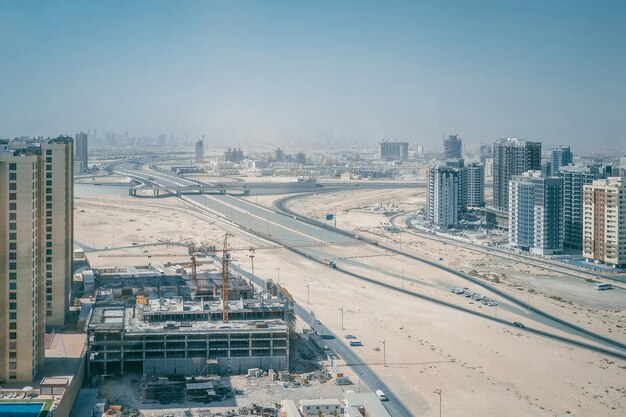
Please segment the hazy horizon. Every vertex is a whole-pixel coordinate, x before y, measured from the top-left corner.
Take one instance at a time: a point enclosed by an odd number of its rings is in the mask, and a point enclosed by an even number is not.
[[[578,149],[624,147],[626,132],[622,122],[626,99],[626,5],[621,2],[471,2],[438,2],[428,6],[408,2],[321,2],[307,3],[275,2],[142,1],[130,2],[0,2],[0,46],[4,52],[0,81],[3,98],[0,114],[0,137],[97,129],[101,138],[106,131],[127,132],[133,137],[175,133],[183,142],[186,131],[190,141],[203,134],[209,143],[284,145],[320,143],[374,144],[383,139],[415,142],[434,148],[440,145],[442,135],[457,133],[469,146],[503,137],[518,137],[542,141],[545,147],[567,143]]]

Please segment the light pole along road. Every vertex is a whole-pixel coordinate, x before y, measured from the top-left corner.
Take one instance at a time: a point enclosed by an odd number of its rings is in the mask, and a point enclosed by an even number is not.
[[[363,362],[355,352],[339,338],[332,331],[322,324],[317,324],[315,319],[308,310],[296,303],[294,306],[294,313],[319,334],[324,334],[334,337],[331,339],[324,339],[330,350],[335,353],[347,363],[359,377],[359,392],[361,382],[367,386],[372,392],[379,389],[384,391],[389,400],[383,403],[385,407],[393,417],[411,417],[413,415],[406,406],[393,395],[393,393],[367,364]],[[263,288],[265,287],[265,280],[252,274],[238,266],[231,263],[229,267]],[[386,366],[386,359],[383,359],[383,365]]]

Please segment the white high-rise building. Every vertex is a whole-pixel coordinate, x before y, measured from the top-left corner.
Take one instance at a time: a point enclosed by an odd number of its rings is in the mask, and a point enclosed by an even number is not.
[[[465,168],[467,172],[467,203],[469,207],[483,207],[485,204],[484,198],[485,190],[485,168],[483,164],[476,162],[468,164]]]
[[[459,203],[459,173],[457,169],[445,166],[436,166],[430,168],[428,174],[429,183],[428,198],[428,208],[427,215],[428,219],[436,228],[445,229],[454,226],[458,223]]]
[[[583,256],[589,260],[620,267],[626,266],[626,178],[622,177],[609,177],[611,178],[595,180],[592,184],[584,185],[583,216]]]
[[[544,255],[549,255],[562,253],[563,249],[564,230],[563,223],[563,180],[559,178],[549,178],[541,177],[541,171],[529,171],[519,176],[513,176],[509,183],[509,245],[533,253]]]

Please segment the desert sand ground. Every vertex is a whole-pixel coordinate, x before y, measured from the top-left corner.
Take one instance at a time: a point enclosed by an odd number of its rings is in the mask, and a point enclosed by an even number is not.
[[[254,273],[265,278],[274,278],[279,266],[281,280],[299,303],[305,305],[336,334],[353,334],[363,341],[365,346],[358,348],[361,359],[378,371],[390,388],[417,415],[438,416],[438,398],[434,390],[443,390],[443,415],[552,416],[568,412],[576,416],[622,416],[626,405],[626,362],[608,357],[520,331],[353,278],[282,249],[257,253]],[[147,200],[102,195],[76,198],[75,238],[87,246],[99,247],[130,246],[134,243],[163,243],[168,240],[184,241],[190,237],[196,240],[218,240],[224,233],[223,225],[202,219],[175,199]],[[319,213],[337,211],[338,226],[344,228],[375,228],[382,217],[360,212],[354,209],[391,202],[404,209],[423,202],[423,189],[410,192],[399,190],[387,192],[358,192],[337,197],[327,196],[308,203],[295,202],[294,209]],[[533,302],[567,316],[579,313],[596,330],[623,336],[623,329],[615,327],[624,323],[623,308],[608,311],[558,302],[538,293],[533,295]],[[482,262],[486,272],[491,272],[490,259],[476,255],[433,247],[425,240],[417,250],[436,256],[442,249],[453,266],[479,268]],[[425,266],[413,262],[406,274],[406,285],[451,298],[452,294],[418,283],[438,277]],[[106,265],[139,265],[149,263],[149,258],[106,258]],[[400,274],[395,257],[381,257],[375,260],[379,268],[393,268]],[[259,241],[241,234],[235,245],[244,245]],[[277,197],[249,197],[252,201],[267,204]],[[345,308],[345,331],[341,329],[340,306]],[[385,341],[387,366],[383,366],[381,342]],[[367,271],[383,280],[392,280],[381,273]],[[242,257],[239,262],[244,268],[249,267],[249,260]],[[307,304],[307,282],[310,289],[310,304]],[[511,292],[519,291],[505,280]],[[138,250],[164,251],[147,247]]]

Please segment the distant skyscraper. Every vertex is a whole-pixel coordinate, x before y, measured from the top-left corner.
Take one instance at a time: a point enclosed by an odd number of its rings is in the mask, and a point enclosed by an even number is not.
[[[536,254],[547,255],[562,253],[563,247],[563,180],[559,178],[549,178],[541,177],[540,171],[528,171],[521,175],[512,177],[509,184],[509,241],[510,245]]]
[[[481,144],[479,154],[480,152],[480,163],[485,164],[487,159],[492,158],[492,146],[490,145],[482,145]]]
[[[605,178],[604,174],[596,167],[592,167],[580,165],[568,165],[560,168],[556,176],[563,179],[564,199],[564,246],[576,249],[582,249],[583,239],[583,201],[584,185],[591,184],[594,180]]]
[[[569,164],[573,163],[573,157],[570,146],[560,145],[553,150],[552,149],[551,172],[551,176],[555,177],[559,170],[563,167]]]
[[[280,148],[276,148],[274,152],[274,154],[273,158],[275,162],[284,162],[285,160],[285,155],[284,150]]]
[[[380,154],[382,159],[388,161],[407,161],[409,154],[408,150],[409,146],[408,142],[392,142],[382,141],[380,145]]]
[[[613,266],[626,267],[626,222],[622,219],[626,219],[626,177],[611,177],[607,179],[594,180],[592,184],[584,185],[584,197],[583,208],[584,212],[583,223],[583,256],[590,261],[602,262]]]
[[[195,147],[195,162],[198,163],[203,163],[204,161],[204,141],[205,140],[201,139],[196,142]]]
[[[465,212],[468,207],[468,172],[465,166],[465,162],[463,158],[456,158],[452,159],[449,159],[444,162],[446,167],[454,168],[458,174],[458,208],[459,212]]]
[[[485,176],[484,165],[477,162],[468,164],[465,168],[467,172],[467,205],[470,207],[483,207],[484,205]]]
[[[457,169],[445,166],[436,166],[430,168],[428,174],[429,185],[428,194],[428,203],[427,218],[436,228],[445,229],[454,226],[458,223],[459,204],[459,173]]]
[[[553,172],[552,167],[552,162],[549,160],[543,160],[541,166],[541,176],[544,177],[551,177]]]
[[[78,161],[80,164],[80,168],[81,172],[85,172],[89,170],[88,161],[88,136],[85,132],[81,132],[75,135],[75,161]]]
[[[493,145],[493,205],[495,209],[503,211],[508,211],[509,207],[509,181],[513,176],[518,175],[530,170],[541,170],[541,143],[528,141],[514,138],[496,140]]]
[[[226,162],[239,162],[243,161],[244,157],[244,153],[241,149],[229,148],[227,150],[224,154],[224,158]]]
[[[449,138],[444,139],[444,159],[457,158],[462,158],[462,140],[456,135],[451,135],[447,137]]]
[[[5,304],[0,310],[0,379],[11,381],[31,381],[42,365],[44,352],[43,341],[45,327],[63,326],[68,308],[71,286],[73,243],[73,153],[72,138],[61,137],[36,143],[9,143],[0,156],[0,304]]]

